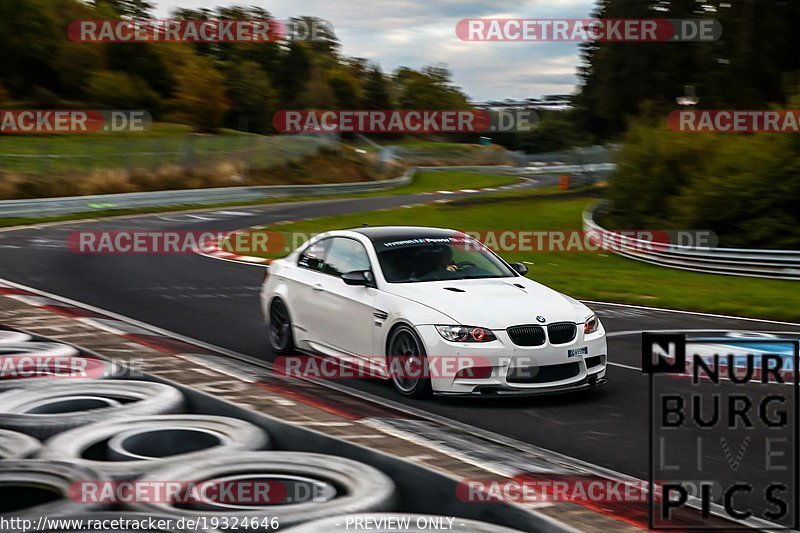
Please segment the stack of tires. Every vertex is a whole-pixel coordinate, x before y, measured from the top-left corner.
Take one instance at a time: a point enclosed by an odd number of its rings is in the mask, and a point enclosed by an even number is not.
[[[83,358],[88,371],[77,377],[54,376],[51,368],[43,364],[41,373],[29,372],[23,377],[7,370],[20,369],[21,358],[81,358],[78,350],[63,344],[36,341],[21,333],[0,330],[0,359],[11,363],[0,368],[0,517],[28,518],[36,525],[39,517],[93,520],[109,524],[116,520],[162,519],[165,527],[134,528],[138,531],[216,531],[242,529],[257,531],[291,530],[300,533],[346,530],[348,521],[364,516],[379,517],[398,508],[393,479],[373,467],[347,458],[323,454],[273,450],[270,436],[259,426],[236,418],[189,412],[182,391],[163,383],[120,379],[112,365],[99,359]],[[179,482],[182,487],[265,487],[260,500],[251,493],[245,498],[182,498],[173,493],[154,498],[150,492],[143,499],[138,489]],[[456,519],[450,531],[509,532],[503,527]],[[390,514],[409,518],[409,532],[434,516]],[[54,527],[38,525],[27,530],[68,532],[74,530],[63,523]],[[113,531],[122,531],[116,521]]]

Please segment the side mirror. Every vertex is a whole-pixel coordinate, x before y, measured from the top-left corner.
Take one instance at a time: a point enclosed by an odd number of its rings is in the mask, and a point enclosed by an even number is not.
[[[527,274],[529,270],[527,266],[523,263],[515,262],[516,263],[511,263],[510,266],[518,273],[523,276]]]
[[[375,287],[373,273],[369,270],[364,270],[362,271],[354,271],[346,273],[341,276],[345,284],[353,286],[362,286]]]

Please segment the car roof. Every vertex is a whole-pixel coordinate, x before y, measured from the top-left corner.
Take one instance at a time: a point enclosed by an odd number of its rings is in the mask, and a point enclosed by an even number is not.
[[[366,226],[346,230],[359,233],[367,237],[373,242],[383,242],[391,240],[406,239],[431,238],[440,238],[452,236],[456,231],[449,229],[415,226]]]

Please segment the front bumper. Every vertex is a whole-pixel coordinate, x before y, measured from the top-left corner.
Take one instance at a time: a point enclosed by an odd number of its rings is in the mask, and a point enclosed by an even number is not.
[[[432,372],[431,380],[434,393],[442,395],[487,395],[506,396],[556,394],[590,389],[606,384],[607,354],[606,336],[602,326],[598,332],[584,336],[580,327],[574,340],[570,343],[553,345],[548,340],[541,346],[530,347],[518,346],[513,343],[505,330],[492,330],[498,340],[485,343],[458,343],[444,340],[432,325],[416,327],[425,345],[429,360],[440,357],[448,361],[457,360],[459,370],[472,368],[476,371],[471,377],[463,372]],[[514,378],[520,370],[524,376],[532,376],[530,380]]]
[[[500,397],[511,396],[515,397],[526,396],[538,396],[562,394],[588,390],[600,387],[608,383],[608,379],[605,376],[600,378],[595,375],[591,375],[583,381],[576,384],[561,386],[544,387],[532,389],[518,388],[503,388],[492,385],[484,385],[476,387],[470,392],[465,393],[461,392],[435,391],[436,396],[455,397],[472,397],[477,396]]]

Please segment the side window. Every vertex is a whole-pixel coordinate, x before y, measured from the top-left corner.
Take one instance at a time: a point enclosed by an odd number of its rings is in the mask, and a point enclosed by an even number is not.
[[[330,246],[332,239],[323,239],[307,247],[300,255],[298,262],[298,266],[317,271],[323,271],[326,252]]]
[[[328,252],[325,263],[324,272],[330,274],[338,276],[349,272],[367,270],[371,268],[370,262],[366,250],[362,244],[356,240],[349,238],[338,237],[332,239],[333,242]]]

